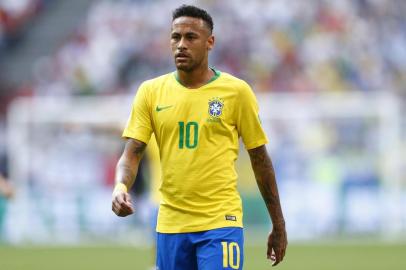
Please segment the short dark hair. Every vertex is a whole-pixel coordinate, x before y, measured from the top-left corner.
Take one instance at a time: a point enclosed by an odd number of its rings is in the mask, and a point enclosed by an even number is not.
[[[180,17],[184,16],[188,17],[199,18],[203,20],[207,25],[212,33],[213,29],[213,25],[214,26],[212,18],[208,13],[207,11],[191,5],[186,5],[184,4],[173,11],[172,16],[172,21]]]

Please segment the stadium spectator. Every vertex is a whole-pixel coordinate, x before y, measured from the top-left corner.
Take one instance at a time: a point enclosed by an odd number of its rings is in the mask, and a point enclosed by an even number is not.
[[[0,195],[4,196],[3,197],[8,199],[12,197],[14,193],[14,189],[12,187],[8,182],[6,178],[2,175],[0,173]]]
[[[217,31],[222,34],[217,43],[217,51],[212,54],[213,65],[243,78],[253,84],[254,91],[300,92],[380,91],[404,92],[406,84],[406,39],[404,23],[405,4],[400,0],[389,1],[345,0],[336,2],[315,0],[286,2],[282,0],[268,1],[253,0],[247,6],[243,0],[218,2],[214,1],[198,1],[213,11],[213,15],[221,21]],[[129,91],[143,79],[171,70],[171,63],[167,55],[165,35],[169,35],[164,12],[180,1],[141,2],[137,1],[103,1],[96,3],[90,11],[87,21],[74,38],[59,50],[54,58],[48,62],[51,68],[46,68],[48,75],[40,74],[40,83],[37,88],[38,93],[96,94],[110,92]],[[152,21],[147,18],[151,12],[156,15]],[[240,31],[233,31],[236,24]]]
[[[24,31],[27,25],[38,13],[45,1],[41,0],[2,0],[0,3],[0,49],[7,47],[11,47]]]

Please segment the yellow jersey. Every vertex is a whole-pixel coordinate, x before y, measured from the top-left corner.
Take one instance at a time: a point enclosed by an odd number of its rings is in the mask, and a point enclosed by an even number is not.
[[[189,89],[180,84],[176,77],[176,73],[170,73],[142,83],[135,97],[123,137],[132,138],[148,143],[153,132],[155,135],[159,150],[162,169],[162,179],[160,187],[161,199],[158,217],[157,231],[163,233],[197,232],[225,227],[242,227],[242,203],[237,187],[237,176],[234,165],[239,149],[239,136],[248,150],[269,143],[259,120],[257,101],[251,89],[247,83],[229,74],[215,70],[216,76],[208,83],[196,89]]]
[[[159,149],[156,141],[155,136],[152,136],[150,140],[146,149],[146,153],[148,157],[149,171],[150,182],[149,185],[149,195],[150,201],[155,205],[153,206],[158,206],[161,200],[160,191],[159,193],[159,188],[161,181],[161,170],[159,154]]]

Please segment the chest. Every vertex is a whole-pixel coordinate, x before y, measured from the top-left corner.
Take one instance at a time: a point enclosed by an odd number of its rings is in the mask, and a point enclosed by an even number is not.
[[[232,125],[234,122],[234,116],[236,108],[236,104],[235,95],[221,91],[209,91],[195,92],[185,92],[167,91],[156,96],[152,105],[152,118],[156,126],[160,128],[169,128],[177,127],[180,122],[195,122],[201,125],[220,124]]]
[[[238,104],[235,94],[229,91],[220,91],[216,89],[197,92],[175,91],[162,91],[154,97],[151,110],[154,128],[157,134],[169,134],[184,129],[186,133],[188,128],[192,130],[198,129],[205,130],[216,133],[222,133],[235,125],[235,114]]]

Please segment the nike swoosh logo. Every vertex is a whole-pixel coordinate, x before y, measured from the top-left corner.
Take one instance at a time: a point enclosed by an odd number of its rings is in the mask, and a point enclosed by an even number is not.
[[[169,105],[167,106],[156,106],[156,111],[158,112],[169,108],[173,107],[173,105]]]

